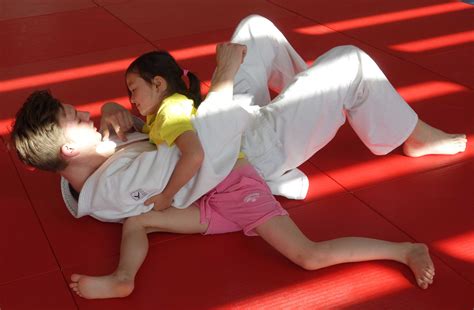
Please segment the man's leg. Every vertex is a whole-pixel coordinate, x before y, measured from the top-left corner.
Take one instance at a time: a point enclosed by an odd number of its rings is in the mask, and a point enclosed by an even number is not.
[[[342,263],[357,262],[373,260],[393,260],[407,265],[413,272],[417,282],[420,287],[426,289],[433,281],[434,273],[434,267],[427,248],[424,244],[402,243],[397,243],[374,239],[355,237],[349,237],[330,240],[319,242],[314,242],[310,240],[302,233],[289,216],[276,216],[256,228],[257,233],[266,241],[281,253],[293,262],[307,270],[314,270]]]
[[[247,48],[247,54],[234,80],[234,92],[235,98],[243,94],[253,96],[253,105],[263,106],[270,103],[269,87],[278,94],[294,80],[295,75],[307,69],[307,64],[295,50],[284,36],[270,20],[257,15],[251,15],[240,22],[233,35],[231,41],[235,43],[245,44]],[[304,199],[308,191],[309,181],[306,175],[298,169],[292,169],[280,177],[267,180],[273,194],[282,196],[292,199]]]
[[[270,102],[269,87],[278,93],[289,84],[297,73],[304,71],[307,67],[306,63],[292,47],[284,36],[275,26],[272,22],[265,18],[257,15],[251,15],[240,22],[235,31],[230,42],[243,44],[247,46],[247,54],[234,80],[234,94],[248,94],[254,97],[254,105],[264,106]]]
[[[189,234],[196,233],[204,233],[207,228],[207,224],[200,224],[200,213],[198,208],[193,205],[185,209],[168,208],[162,211],[152,211],[127,219],[123,225],[122,237],[119,263],[117,268],[112,274],[103,276],[90,276],[75,274],[71,276],[72,283],[69,286],[80,296],[89,299],[124,297],[129,295],[133,291],[135,277],[147,254],[148,250],[148,241],[147,234],[151,232],[169,232]]]
[[[270,123],[283,147],[284,161],[280,166],[280,171],[269,171],[265,176],[269,180],[301,164],[332,140],[340,126],[344,123],[347,116],[351,125],[362,141],[374,154],[381,155],[386,154],[404,143],[414,131],[419,122],[417,115],[396,91],[374,61],[364,51],[352,46],[342,46],[333,49],[318,58],[310,68],[296,76],[293,82],[269,105],[262,108],[263,119]],[[440,135],[440,139],[448,138],[448,144],[454,143],[452,137]],[[251,144],[248,148],[251,155]],[[257,165],[258,170],[263,170]]]

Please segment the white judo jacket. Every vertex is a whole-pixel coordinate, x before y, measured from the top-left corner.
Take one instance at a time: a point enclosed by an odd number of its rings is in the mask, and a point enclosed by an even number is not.
[[[116,152],[89,177],[82,188],[78,203],[77,217],[89,215],[99,220],[109,222],[119,222],[128,217],[138,215],[152,209],[154,205],[144,205],[144,201],[162,191],[168,182],[180,155],[179,149],[175,146],[169,147],[163,143],[157,147],[149,143],[146,135],[142,135],[145,141],[130,144]],[[240,151],[242,134],[250,119],[251,114],[237,104],[223,100],[215,93],[210,93],[200,106],[197,115],[192,121],[205,153],[204,161],[199,171],[186,185],[181,188],[175,196],[172,205],[177,208],[186,208],[222,181],[229,173],[233,167]]]

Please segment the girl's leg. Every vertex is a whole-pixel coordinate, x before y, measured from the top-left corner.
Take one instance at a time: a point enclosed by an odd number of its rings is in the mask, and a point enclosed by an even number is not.
[[[427,248],[424,244],[402,243],[397,243],[368,238],[352,237],[342,238],[319,242],[314,242],[308,239],[288,216],[278,216],[272,218],[263,224],[257,227],[256,230],[261,237],[290,260],[307,270],[314,270],[342,263],[356,262],[374,260],[393,260],[407,265],[413,272],[418,285],[422,288],[426,288],[433,282],[434,272],[434,267]]]
[[[305,62],[289,43],[282,33],[276,28],[274,24],[267,19],[257,15],[251,15],[240,22],[232,37],[231,42],[243,44],[247,46],[247,54],[234,80],[234,94],[245,94],[254,96],[253,104],[263,106],[270,103],[269,87],[278,93],[289,84],[297,73],[304,71],[307,67]]]
[[[124,297],[130,295],[134,288],[134,279],[148,252],[148,241],[147,234],[151,232],[168,232],[192,234],[193,233],[204,233],[207,228],[207,224],[200,224],[200,213],[198,208],[193,205],[185,209],[168,208],[162,211],[153,211],[134,217],[127,219],[123,225],[122,237],[119,263],[117,268],[112,274],[103,276],[90,276],[74,274],[71,277],[72,282],[70,286],[79,296],[90,299]]]

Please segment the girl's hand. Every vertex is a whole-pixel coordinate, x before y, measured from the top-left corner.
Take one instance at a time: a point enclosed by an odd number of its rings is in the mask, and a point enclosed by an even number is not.
[[[243,62],[248,49],[245,45],[234,43],[228,42],[223,43],[219,43],[216,48],[216,52],[217,70],[223,70],[232,75],[233,76],[236,74],[240,66]]]
[[[147,199],[144,203],[145,205],[154,204],[153,210],[158,211],[166,209],[170,207],[172,202],[173,198],[166,195],[162,193],[159,194],[151,197]]]
[[[133,123],[132,114],[127,109],[116,103],[110,102],[103,105],[101,113],[102,115],[100,123],[100,132],[102,133],[104,141],[108,139],[110,135],[109,126],[111,126],[119,138],[123,141],[127,141],[125,133],[133,128]]]

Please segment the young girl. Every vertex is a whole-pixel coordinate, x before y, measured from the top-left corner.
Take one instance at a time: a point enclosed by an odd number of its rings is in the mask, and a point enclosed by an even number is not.
[[[146,205],[153,204],[156,210],[166,209],[172,204],[173,198],[180,188],[194,176],[201,166],[204,156],[204,152],[198,137],[193,128],[190,118],[196,113],[196,109],[201,102],[200,81],[193,73],[182,69],[168,52],[162,51],[154,51],[142,55],[132,62],[126,72],[126,82],[131,103],[135,104],[140,114],[146,117],[146,123],[142,129],[143,132],[149,135],[149,141],[158,147],[160,143],[165,143],[169,146],[176,145],[181,153],[180,159],[165,189],[159,194],[153,196],[146,201]],[[189,80],[189,89],[186,85],[184,78]]]

